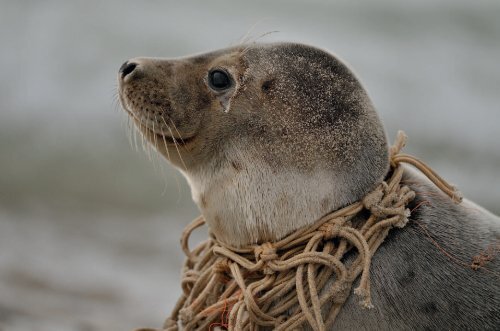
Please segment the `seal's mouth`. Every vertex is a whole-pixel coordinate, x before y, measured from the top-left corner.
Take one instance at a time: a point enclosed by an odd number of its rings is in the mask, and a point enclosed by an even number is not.
[[[153,135],[157,138],[158,143],[165,143],[169,145],[186,145],[193,141],[196,137],[196,135],[189,136],[185,137],[176,137],[161,133],[154,132],[151,128],[147,127],[145,128]]]
[[[186,135],[182,135],[174,128],[168,127],[165,132],[165,128],[156,127],[150,123],[153,122],[143,119],[142,119],[132,113],[133,119],[140,130],[147,135],[149,139],[156,144],[178,145],[186,145],[191,142],[196,138],[196,134]]]
[[[174,145],[186,145],[193,141],[196,137],[196,133],[185,135],[180,134],[175,126],[171,127],[166,124],[155,126],[153,119],[142,116],[136,112],[128,108],[126,102],[124,102],[123,98],[120,94],[120,99],[122,107],[135,123],[138,129],[148,136],[152,142],[161,144]]]

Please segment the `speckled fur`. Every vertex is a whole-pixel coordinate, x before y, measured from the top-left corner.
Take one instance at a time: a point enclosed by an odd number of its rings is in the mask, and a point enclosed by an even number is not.
[[[169,60],[141,58],[130,60],[139,64],[132,77],[120,84],[120,94],[125,107],[142,124],[141,128],[161,152],[180,168],[190,184],[194,201],[198,204],[211,229],[221,240],[237,246],[252,243],[275,240],[337,208],[360,198],[382,180],[388,168],[387,146],[383,129],[366,93],[358,81],[346,66],[326,52],[309,46],[293,44],[262,44],[246,48],[238,47],[183,59]],[[233,75],[236,85],[229,91],[220,95],[211,91],[206,82],[207,72],[213,68],[223,68]],[[173,135],[163,127],[163,117],[168,125],[172,120],[183,138],[196,135],[195,141],[181,147],[182,161],[173,144],[164,145],[162,139],[151,134],[155,115],[156,132],[169,136]]]
[[[133,59],[139,66],[124,80],[120,80],[120,96],[123,106],[133,117],[145,135],[187,178],[195,201],[202,212],[212,232],[221,240],[236,246],[279,239],[296,229],[309,224],[329,212],[361,198],[384,178],[388,170],[388,147],[383,127],[365,91],[348,67],[329,53],[309,46],[289,43],[279,43],[236,47],[180,59]],[[469,261],[488,245],[498,242],[500,221],[497,217],[468,202],[458,206],[439,193],[422,178],[408,170],[406,176],[413,179],[414,190],[434,193],[426,198],[430,203],[419,207],[406,228],[393,231],[374,257],[372,272],[373,310],[361,310],[351,297],[338,317],[335,330],[354,330],[497,329],[500,325],[500,290],[498,277],[484,271],[476,271],[454,264],[418,229],[425,224],[435,240],[458,258]],[[215,93],[207,86],[207,72],[214,68],[224,69],[234,77],[234,86],[225,93]],[[190,139],[177,150],[172,142],[171,137]],[[497,259],[488,267],[499,275]]]

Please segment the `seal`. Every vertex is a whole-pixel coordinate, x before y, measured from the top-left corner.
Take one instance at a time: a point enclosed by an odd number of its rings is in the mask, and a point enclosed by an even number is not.
[[[118,73],[120,102],[147,140],[185,176],[191,188],[193,199],[199,207],[211,232],[221,241],[236,247],[254,243],[273,242],[335,210],[362,198],[385,178],[389,169],[388,143],[383,126],[364,88],[348,66],[330,53],[310,46],[292,43],[244,45],[179,59],[135,58],[124,63]],[[411,168],[406,168],[404,179],[417,194],[408,226],[392,231],[373,258],[371,275],[374,309],[361,311],[352,298],[348,299],[335,322],[335,330],[372,330],[459,329],[496,329],[500,323],[500,269],[498,259],[489,262],[487,271],[474,271],[456,261],[472,261],[473,257],[490,248],[497,252],[500,244],[500,219],[468,200],[457,206]]]

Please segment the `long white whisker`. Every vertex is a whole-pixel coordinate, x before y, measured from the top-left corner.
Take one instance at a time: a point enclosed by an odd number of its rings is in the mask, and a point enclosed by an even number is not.
[[[187,168],[182,157],[179,149],[178,146],[177,142],[170,127],[168,127],[170,133],[174,143],[174,145],[176,149],[182,164],[185,170],[187,170]]]
[[[143,126],[142,122],[139,122],[141,131],[142,143],[142,147],[147,156],[150,161],[152,160],[151,157],[150,148],[147,141],[149,137],[149,133]]]
[[[129,123],[130,123],[132,130],[134,145],[136,153],[137,152],[139,151],[138,144],[137,133],[138,135],[138,129],[133,120],[132,118]]]
[[[141,146],[142,150],[148,157],[148,161],[149,160],[149,156],[148,156],[147,152],[145,145],[145,134],[142,128],[142,122],[139,121],[139,131],[141,139]]]
[[[152,133],[151,133],[153,138],[152,141],[154,142],[150,143],[153,145],[153,165],[156,171],[157,170],[159,169],[156,169],[155,159],[160,165],[160,161],[158,157],[157,148],[157,135],[155,130],[156,114],[154,116],[154,120],[152,120]],[[155,151],[156,149],[156,153]],[[156,159],[155,157],[156,155]]]
[[[239,44],[242,45],[246,44],[248,39],[249,42],[251,39],[250,34],[253,32],[257,25],[261,24],[266,20],[271,19],[271,17],[266,17],[261,19],[260,19],[253,24],[248,31],[244,34],[242,38],[240,38]]]
[[[125,122],[126,127],[127,139],[129,143],[131,149],[133,150],[133,142],[132,140],[133,128],[131,125],[130,120],[130,116],[127,115],[126,118],[126,124]]]
[[[181,134],[180,133],[177,128],[175,124],[172,120],[172,119],[169,118],[169,119],[172,124],[172,125],[179,136],[181,141],[182,141],[183,145],[179,146],[182,148],[186,149],[186,147],[184,145],[185,142],[184,141]],[[189,156],[191,155],[187,154],[188,159],[191,157]]]
[[[179,180],[177,176],[177,172],[174,173],[174,178],[175,178],[178,191],[178,201],[180,200],[181,194],[181,186]],[[162,136],[164,141],[165,147],[169,161],[171,161],[170,155],[168,149],[168,147],[165,136],[163,133]],[[170,128],[166,122],[163,116],[161,118],[163,121],[166,127],[170,132],[172,135],[172,132]],[[173,139],[176,147],[177,148],[174,137]],[[177,149],[178,153],[179,153],[178,149]]]
[[[165,150],[167,154],[167,158],[171,163],[171,159],[170,156],[167,142],[164,134],[162,134],[162,136],[164,144]]]
[[[144,141],[145,145],[144,145],[146,149],[148,156],[149,160],[152,162],[153,162],[153,159],[151,149],[151,145],[149,141],[150,141],[150,132],[147,128],[145,124],[144,125],[144,130],[146,139]]]
[[[241,54],[244,55],[251,47],[252,46],[260,39],[264,37],[273,33],[277,33],[280,31],[274,30],[276,31],[271,31],[264,33],[257,37],[251,42],[249,40],[248,46],[241,51]]]
[[[178,130],[175,124],[170,117],[169,119],[171,123],[174,128],[174,129],[177,133],[179,137],[179,138],[184,145],[184,141],[182,137],[182,136]]]
[[[120,108],[119,95],[117,84],[116,83],[112,91],[113,95],[113,101],[112,99],[113,108],[114,108],[119,112],[120,112]]]
[[[240,45],[244,45],[246,42],[247,38],[249,38],[250,33],[254,30],[257,25],[258,24],[262,21],[260,19],[259,21],[255,22],[245,34],[240,38],[239,43]]]

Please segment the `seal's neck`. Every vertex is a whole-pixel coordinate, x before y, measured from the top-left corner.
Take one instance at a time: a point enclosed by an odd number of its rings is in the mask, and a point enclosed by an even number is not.
[[[221,241],[234,246],[240,246],[278,240],[297,229],[310,224],[329,212],[349,203],[357,199],[350,191],[349,181],[341,175],[326,170],[316,169],[307,172],[303,171],[282,170],[278,172],[267,165],[240,161],[228,162],[228,166],[216,170],[208,165],[194,172],[185,173],[191,187],[193,200],[197,203],[212,233]]]

